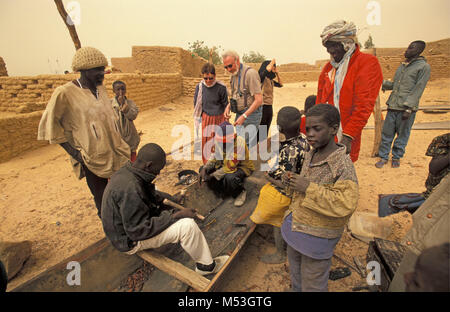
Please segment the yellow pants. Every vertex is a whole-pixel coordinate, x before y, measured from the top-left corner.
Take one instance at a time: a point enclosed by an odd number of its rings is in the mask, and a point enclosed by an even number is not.
[[[277,190],[269,183],[262,187],[259,196],[257,205],[255,209],[250,218],[254,223],[259,224],[270,224],[277,227],[281,227],[282,222],[285,212],[288,208],[292,199],[282,194]]]

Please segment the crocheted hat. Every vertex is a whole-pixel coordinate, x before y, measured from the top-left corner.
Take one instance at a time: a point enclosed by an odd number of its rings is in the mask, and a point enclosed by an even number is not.
[[[78,49],[75,54],[73,58],[72,65],[72,69],[75,71],[86,70],[98,67],[104,66],[108,66],[108,62],[105,56],[102,52],[95,48],[91,47],[83,47]]]

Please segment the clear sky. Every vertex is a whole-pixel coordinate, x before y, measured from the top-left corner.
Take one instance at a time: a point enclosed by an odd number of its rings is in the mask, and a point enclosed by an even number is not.
[[[223,50],[234,49],[241,55],[250,51],[257,51],[269,58],[276,58],[278,64],[304,62],[313,64],[315,60],[328,58],[319,36],[325,26],[338,19],[352,20],[360,30],[359,41],[364,44],[370,33],[377,47],[404,47],[414,40],[434,41],[450,37],[450,0],[318,0],[314,1],[294,0],[224,0],[220,1],[206,0],[78,0],[80,11],[79,18],[80,24],[76,26],[82,46],[92,46],[101,50],[108,58],[131,56],[131,46],[136,45],[178,46],[187,49],[189,41],[203,40],[207,46],[221,46]],[[0,0],[0,56],[4,58],[10,76],[61,73],[70,66],[75,49],[67,29],[57,11],[53,0]],[[66,9],[73,0],[63,0]]]

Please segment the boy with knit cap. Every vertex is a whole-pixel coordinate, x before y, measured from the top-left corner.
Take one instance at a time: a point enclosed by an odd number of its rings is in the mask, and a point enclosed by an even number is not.
[[[100,217],[103,192],[110,176],[127,162],[130,157],[130,149],[118,130],[118,120],[114,113],[109,97],[103,84],[105,66],[109,65],[103,53],[91,46],[78,49],[72,61],[72,70],[80,72],[80,78],[67,83],[55,89],[40,121],[38,132],[38,140],[48,140],[50,144],[60,144],[71,157],[73,168],[79,179],[85,177],[89,188],[93,196]]]
[[[216,127],[214,141],[214,153],[205,165],[200,168],[200,184],[204,182],[220,197],[232,196],[235,199],[234,206],[241,206],[245,203],[246,197],[246,191],[243,186],[245,178],[251,174],[255,169],[253,161],[249,158],[249,151],[244,139],[235,133],[233,125],[225,121]]]

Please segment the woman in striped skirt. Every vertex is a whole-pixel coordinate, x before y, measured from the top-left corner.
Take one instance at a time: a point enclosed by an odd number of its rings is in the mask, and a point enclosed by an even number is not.
[[[216,80],[215,68],[213,64],[207,63],[202,68],[202,73],[203,79],[196,87],[194,98],[194,112],[195,128],[196,134],[200,134],[200,123],[201,125],[201,134],[202,160],[205,165],[211,153],[211,148],[215,145],[213,140],[215,131],[215,127],[225,121],[224,111],[228,104],[228,97],[226,85],[221,82]]]

